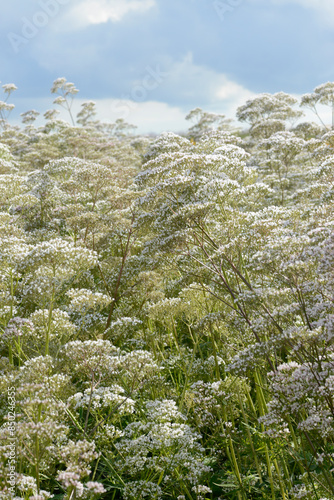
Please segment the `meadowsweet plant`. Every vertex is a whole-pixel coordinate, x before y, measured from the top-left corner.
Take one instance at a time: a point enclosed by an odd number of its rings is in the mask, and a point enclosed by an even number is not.
[[[67,110],[70,116],[72,124],[75,125],[75,122],[71,111],[74,97],[79,91],[78,90],[73,83],[67,81],[66,78],[59,78],[54,81],[51,89],[51,93],[58,95],[54,101],[54,103],[63,107]]]
[[[317,105],[321,104],[330,107],[332,111],[332,119],[331,128],[334,129],[334,86],[333,82],[328,82],[318,86],[314,89],[313,93],[306,94],[302,96],[301,101],[301,106],[306,107],[312,110],[316,115],[324,127],[328,128],[321,118],[317,109]]]
[[[0,417],[0,498],[34,500],[110,499],[115,500],[253,500],[334,499],[334,305],[333,131],[330,125],[302,122],[297,100],[284,92],[256,96],[238,108],[237,118],[249,128],[240,131],[225,116],[194,108],[186,118],[193,123],[183,136],[168,131],[156,137],[133,135],[136,128],[120,119],[112,125],[98,121],[94,101],[85,102],[75,119],[72,104],[78,89],[63,77],[54,81],[55,104],[66,108],[71,124],[60,118],[54,108],[40,116],[32,109],[22,114],[22,126],[12,126],[8,120],[11,105],[0,102]],[[300,106],[312,108],[321,119],[319,105],[333,106],[333,83],[325,83],[301,98]],[[10,84],[2,86],[8,98],[17,87]]]
[[[196,108],[189,112],[189,113],[186,117],[187,120],[195,122],[189,129],[188,136],[194,140],[198,140],[203,134],[208,132],[212,130],[224,130],[229,129],[229,125],[232,120],[228,119],[223,115],[212,113],[206,112],[199,108]]]
[[[8,100],[12,92],[13,92],[18,89],[17,88],[15,84],[9,83],[11,84],[6,84],[2,85],[2,88],[5,95],[5,100],[1,100],[0,103],[0,126],[3,130],[7,128],[8,124],[8,118],[12,110],[14,109],[15,105],[13,104],[8,103]]]

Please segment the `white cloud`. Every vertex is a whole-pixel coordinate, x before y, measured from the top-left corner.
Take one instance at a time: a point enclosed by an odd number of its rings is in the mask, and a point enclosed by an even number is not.
[[[84,27],[89,25],[100,24],[109,21],[116,22],[121,21],[124,16],[131,12],[144,12],[155,6],[156,2],[155,0],[79,0],[70,10],[67,16],[73,22],[72,27]]]
[[[188,125],[185,119],[185,114],[183,110],[176,106],[172,106],[164,102],[155,101],[137,102],[126,100],[105,99],[96,101],[99,118],[104,121],[109,121],[113,122],[122,117],[126,121],[137,126],[137,133],[147,133],[154,132],[159,133],[166,130],[173,131],[180,131],[188,129]]]
[[[112,99],[100,102],[109,103],[106,108],[101,104],[101,110],[108,109],[113,113],[113,119],[122,118],[138,126],[139,130],[159,132],[164,130],[181,131],[189,128],[189,124],[185,119],[186,114],[194,107],[202,107],[204,110],[224,114],[229,118],[235,119],[236,109],[256,94],[230,79],[226,75],[215,71],[202,65],[198,65],[193,62],[192,54],[188,53],[182,61],[169,61],[155,67],[155,72],[158,76],[155,85],[151,87],[146,86],[147,69],[144,77],[136,82],[132,89],[128,89],[127,95],[118,100]],[[139,91],[140,87],[146,98],[143,102],[136,102],[134,90]],[[169,104],[165,101],[176,101],[180,104],[177,106]],[[137,96],[141,96],[140,91]]]
[[[189,97],[192,102],[197,106],[204,106],[205,110],[224,113],[233,119],[236,108],[250,98],[255,96],[255,94],[223,73],[220,73],[206,66],[197,64],[193,61],[193,55],[189,53],[179,62],[172,62],[167,68],[168,75],[162,85],[174,88],[173,94],[177,96],[178,88],[185,101]]]
[[[257,95],[243,86],[229,79],[225,75],[220,75],[219,81],[219,85],[217,85],[216,97],[218,101],[220,101],[226,105],[226,109],[225,114],[231,114],[234,116],[236,108],[245,103],[249,99]]]
[[[160,132],[164,130],[181,131],[189,128],[189,124],[184,118],[193,107],[201,107],[206,111],[225,114],[229,118],[235,119],[236,109],[256,94],[229,78],[224,74],[202,65],[196,64],[190,51],[182,60],[176,61],[172,59],[166,60],[157,65],[147,66],[141,77],[134,82],[132,87],[125,89],[125,93],[118,99],[105,99],[96,101],[100,119],[115,121],[119,117],[138,126],[138,132]],[[169,104],[174,101],[178,105]]]

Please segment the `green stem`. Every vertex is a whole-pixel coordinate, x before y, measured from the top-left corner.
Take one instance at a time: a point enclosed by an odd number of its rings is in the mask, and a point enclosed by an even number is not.
[[[257,399],[258,403],[260,416],[264,416],[266,412],[266,406],[264,397],[258,372],[255,369],[254,375],[256,394]],[[275,488],[272,473],[272,466],[271,462],[268,448],[267,443],[264,443],[265,456],[267,467],[267,471],[269,479],[271,491],[271,496],[272,500],[276,500],[275,492]],[[264,434],[264,426],[261,422],[261,430]]]
[[[232,440],[230,436],[229,436],[227,440],[226,451],[233,470],[239,484],[240,490],[242,490],[237,492],[238,496],[238,499],[242,500],[245,498],[244,495],[242,480],[238,464],[234,450],[234,448]],[[227,416],[226,410],[223,406],[223,416],[225,423],[228,421]],[[225,431],[224,427],[223,429],[223,433]]]
[[[246,429],[249,442],[249,443],[251,447],[252,453],[254,460],[257,472],[261,482],[262,482],[262,477],[261,470],[257,455],[255,449],[251,433],[249,429],[248,418],[244,409],[240,394],[238,394],[239,402],[240,407],[242,412],[243,418],[246,425]]]

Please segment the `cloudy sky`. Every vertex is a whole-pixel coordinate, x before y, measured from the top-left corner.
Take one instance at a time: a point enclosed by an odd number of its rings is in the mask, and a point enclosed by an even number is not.
[[[15,83],[19,89],[10,98],[16,106],[13,119],[23,112],[33,108],[42,112],[53,107],[50,89],[53,81],[58,77],[65,77],[76,84],[80,91],[76,98],[77,110],[84,100],[96,100],[100,118],[112,121],[120,117],[139,126],[141,132],[169,130],[179,131],[186,128],[184,117],[191,109],[197,107],[234,117],[235,108],[257,93],[283,91],[298,95],[308,92],[321,83],[334,80],[334,0],[12,0],[1,5],[0,32],[0,79],[2,83]]]

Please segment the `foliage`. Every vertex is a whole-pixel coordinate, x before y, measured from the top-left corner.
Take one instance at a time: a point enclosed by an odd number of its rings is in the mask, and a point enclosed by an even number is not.
[[[77,89],[63,77],[54,82],[51,92],[58,95],[55,102],[68,110],[72,124],[58,120],[55,110],[45,112],[45,124],[37,127],[34,109],[23,114],[23,128],[12,127],[7,120],[7,104],[2,104],[0,147],[0,276],[0,382],[1,392],[0,499],[48,499],[238,499],[334,499],[334,348],[334,287],[333,130],[311,123],[294,123],[301,113],[293,108],[297,101],[286,93],[262,94],[239,108],[237,117],[251,125],[242,134],[231,127],[225,117],[195,109],[187,116],[197,120],[185,138],[170,132],[156,137],[131,136],[131,126],[122,121],[110,125],[95,120],[95,105],[91,100],[83,105],[75,123],[71,105]],[[332,104],[331,84],[318,87],[307,102]],[[16,86],[9,84],[3,88],[10,95]],[[13,448],[16,476],[12,487]]]

